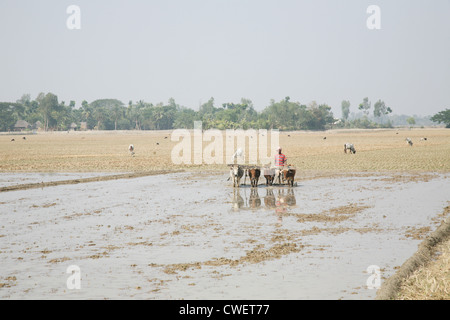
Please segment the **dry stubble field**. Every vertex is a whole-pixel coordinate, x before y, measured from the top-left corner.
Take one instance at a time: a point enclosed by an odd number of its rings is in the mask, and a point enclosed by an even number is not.
[[[226,165],[173,165],[171,158],[171,151],[178,142],[171,140],[171,131],[122,132],[65,132],[41,133],[34,135],[0,135],[0,172],[131,172],[167,169],[208,170],[226,169]],[[303,173],[382,172],[450,172],[450,130],[434,129],[348,130],[336,130],[324,132],[280,132],[280,143],[289,163],[296,166],[299,172],[298,179]],[[353,143],[357,151],[356,155],[344,154],[343,145],[347,142]],[[135,146],[136,155],[132,158],[127,150],[129,143]],[[405,141],[406,137],[410,137],[414,143],[411,148]],[[202,142],[204,147],[212,142]],[[420,139],[426,137],[426,141]]]

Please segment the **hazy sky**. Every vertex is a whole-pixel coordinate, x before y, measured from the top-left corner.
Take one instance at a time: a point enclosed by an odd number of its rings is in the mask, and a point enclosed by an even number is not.
[[[155,1],[135,0],[91,0],[87,1],[43,0],[0,0],[0,101],[15,101],[28,92],[33,99],[41,92],[52,92],[67,103],[74,99],[78,107],[82,100],[91,101],[102,98],[117,98],[124,102],[142,100],[153,103],[164,102],[173,97],[178,104],[197,110],[199,105],[214,96],[216,107],[226,102],[239,102],[242,97],[252,100],[256,109],[261,110],[269,104],[271,99],[278,101],[287,96],[304,104],[314,101],[331,105],[336,116],[341,116],[340,105],[343,99],[350,100],[353,113],[366,95],[374,103],[380,98],[398,114],[430,115],[450,107],[450,0],[397,0],[393,1],[337,0],[164,0]],[[81,10],[81,30],[69,30],[65,23],[70,15],[65,12],[69,5],[78,5]],[[369,5],[378,5],[381,10],[381,30],[368,30],[366,23],[370,15],[366,11]]]

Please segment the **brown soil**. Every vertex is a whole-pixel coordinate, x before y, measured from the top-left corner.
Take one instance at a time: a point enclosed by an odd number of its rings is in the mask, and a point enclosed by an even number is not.
[[[92,131],[90,132],[70,132],[41,133],[28,136],[26,140],[11,141],[11,137],[5,134],[0,134],[0,172],[146,172],[156,170],[222,170],[227,168],[226,164],[208,165],[176,165],[171,162],[171,151],[179,141],[171,141],[171,131],[147,131],[143,132],[133,131],[117,131],[101,132]],[[344,173],[361,172],[450,172],[450,129],[423,129],[405,130],[391,129],[389,130],[335,130],[324,132],[280,132],[280,144],[288,159],[288,163],[294,165],[298,171],[297,176],[320,172]],[[357,150],[357,154],[344,154],[343,145],[347,142],[353,143]],[[131,156],[128,150],[129,143],[135,145],[135,157]],[[406,137],[412,138],[414,142],[413,148],[404,143]],[[421,141],[420,137],[427,137],[427,141]],[[204,149],[210,142],[203,142]],[[325,134],[327,139],[323,140]]]

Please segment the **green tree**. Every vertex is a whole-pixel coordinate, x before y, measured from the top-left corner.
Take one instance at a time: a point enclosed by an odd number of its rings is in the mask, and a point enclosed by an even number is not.
[[[198,116],[197,117],[197,113],[193,110],[189,108],[183,107],[179,107],[175,115],[173,124],[174,128],[187,129],[193,129],[194,125],[194,121],[196,121]]]
[[[81,106],[81,120],[86,123],[88,129],[92,129],[95,127],[96,123],[96,121],[93,116],[93,109],[86,100],[83,100]]]
[[[386,115],[390,113],[392,113],[392,109],[389,107],[387,107],[384,101],[379,100],[374,104],[374,108],[373,113],[375,118],[377,118],[381,119]]]
[[[310,130],[325,130],[327,125],[334,123],[334,117],[331,111],[331,107],[325,104],[318,105],[314,102],[306,109],[310,114],[310,120],[308,126]]]
[[[373,111],[374,117],[378,118],[385,114],[386,110],[386,106],[384,102],[380,100],[378,100],[374,105],[374,109]]]
[[[117,123],[120,118],[125,111],[124,104],[120,100],[114,99],[100,99],[93,101],[90,105],[93,109],[97,122],[97,126],[99,130],[101,124],[102,129],[110,130],[113,129],[117,129]]]
[[[37,121],[41,121],[42,123],[42,117],[39,111],[39,104],[36,100],[32,100],[29,105],[26,106],[26,112],[25,110],[26,116],[26,121],[32,124],[36,123]]]
[[[138,130],[142,130],[143,113],[148,104],[145,103],[144,100],[140,100],[134,105],[132,104],[128,106],[127,114],[130,118],[131,121],[135,123],[134,129]]]
[[[245,130],[251,127],[256,129],[257,117],[257,113],[254,109],[252,101],[248,99],[242,98],[240,103],[224,103],[221,110],[220,108],[216,112],[214,118],[214,127],[221,129],[233,129],[240,128]]]
[[[117,130],[117,123],[119,119],[123,118],[124,114],[125,114],[125,110],[122,105],[114,104],[111,108],[111,112],[113,116],[114,122],[114,130]]]
[[[199,112],[201,116],[206,115],[213,115],[217,110],[218,109],[214,107],[214,99],[212,96],[207,102],[199,106]]]
[[[416,123],[415,119],[414,117],[410,117],[406,119],[407,123],[411,126],[415,125]]]
[[[68,130],[73,122],[76,122],[74,109],[73,108],[73,102],[68,105],[63,104],[65,103],[61,103],[58,107],[53,113],[52,118],[55,119],[56,123],[55,127],[59,130]]]
[[[369,111],[371,107],[371,101],[370,103],[368,97],[367,97],[365,98],[364,98],[362,103],[360,103],[359,108],[359,110],[363,111],[364,115],[367,117],[369,115]]]
[[[349,116],[350,110],[350,101],[346,100],[343,100],[341,104],[342,115],[342,119],[345,121],[347,121]]]
[[[17,115],[14,110],[16,106],[17,107],[21,105],[17,103],[0,102],[0,131],[9,131],[14,129],[14,126],[18,119]]]
[[[92,115],[95,120],[97,121],[97,125],[96,126],[97,130],[104,129],[104,125],[103,124],[105,120],[107,115],[106,110],[104,107],[98,106],[97,107],[93,109]]]
[[[18,114],[19,118],[23,118],[22,119],[29,117],[27,116],[33,112],[32,108],[31,97],[31,95],[29,94],[23,94],[21,98],[16,101],[20,106],[21,107],[15,107],[16,111]]]
[[[47,131],[52,120],[54,120],[51,115],[54,115],[54,111],[57,110],[59,105],[57,96],[55,94],[51,93],[47,93],[44,97],[42,93],[39,95],[37,99],[39,103],[39,110],[42,116],[42,118],[44,122],[44,127],[45,131]]]
[[[440,124],[440,123],[444,123],[446,126],[446,128],[450,128],[450,109],[445,109],[447,110],[441,111],[431,117],[431,119],[432,121]]]

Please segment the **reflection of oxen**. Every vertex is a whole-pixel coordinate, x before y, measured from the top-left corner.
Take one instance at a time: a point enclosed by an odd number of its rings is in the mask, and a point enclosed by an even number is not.
[[[273,188],[267,188],[266,191],[266,195],[264,198],[264,203],[267,209],[272,209],[276,208],[281,209],[280,207],[292,207],[296,206],[296,200],[294,192],[294,190],[290,188],[283,189],[279,189],[277,193],[277,197],[275,197]]]
[[[264,207],[269,210],[274,210],[279,222],[281,222],[283,217],[289,209],[296,206],[296,200],[293,188],[279,188],[274,189],[270,187],[266,189],[266,194],[264,198]],[[258,210],[262,204],[262,200],[258,193],[258,188],[237,188],[233,189],[232,202],[232,207],[233,211],[248,210]],[[250,196],[248,199],[246,190],[250,190]],[[240,195],[244,192],[243,196]]]
[[[240,180],[242,177],[244,173],[243,169],[238,165],[231,165],[230,168],[230,177],[233,183],[233,187],[239,187],[240,185]]]
[[[286,203],[288,207],[292,207],[296,205],[296,200],[293,189],[290,189],[290,187],[287,191],[287,195],[285,197],[285,203]]]
[[[294,192],[294,190],[290,188],[285,188],[287,189],[282,189],[278,190],[276,205],[277,207],[281,205],[285,207],[292,207],[296,206],[296,200]]]
[[[258,191],[256,188],[252,188],[250,194],[249,200],[249,204],[250,208],[255,209],[260,207],[261,205],[261,200],[259,196]]]
[[[250,168],[247,170],[250,180],[252,188],[253,187],[257,187],[258,185],[259,178],[261,173],[261,170],[258,168]]]
[[[275,169],[271,168],[264,168],[263,170],[263,174],[266,180],[266,184],[267,186],[271,186],[273,183],[275,176]]]
[[[237,211],[238,210],[243,207],[244,203],[244,200],[240,194],[240,192],[238,189],[234,189],[233,193],[233,197],[232,201],[233,205],[233,210]]]
[[[286,206],[287,208],[286,204],[285,197],[280,195],[280,193],[279,193],[276,200],[275,205],[275,214],[276,214],[278,218],[278,222],[281,223],[283,215],[287,212]]]
[[[274,195],[273,192],[272,188],[267,188],[266,191],[266,195],[264,198],[264,203],[267,208],[271,209],[275,208],[275,204],[276,200]]]
[[[288,208],[296,207],[296,200],[293,188],[288,188],[286,189],[279,189],[276,199],[273,195],[273,192],[271,192],[271,196],[269,196],[266,204],[266,198],[265,200],[266,206],[271,209],[275,209],[275,213],[278,218],[278,222],[281,223],[283,215],[287,212]]]

